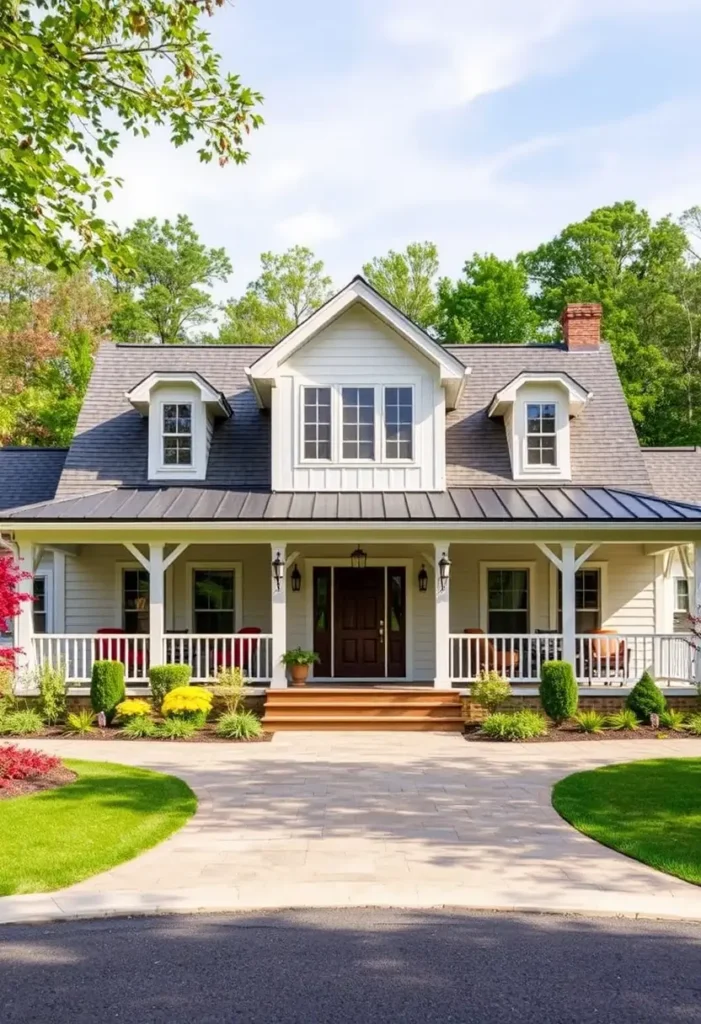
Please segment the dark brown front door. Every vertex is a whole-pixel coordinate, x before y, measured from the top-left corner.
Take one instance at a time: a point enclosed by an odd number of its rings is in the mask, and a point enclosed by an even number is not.
[[[385,631],[385,568],[336,568],[334,574],[335,633],[334,638],[334,672],[337,677],[364,678],[385,677],[384,635]]]

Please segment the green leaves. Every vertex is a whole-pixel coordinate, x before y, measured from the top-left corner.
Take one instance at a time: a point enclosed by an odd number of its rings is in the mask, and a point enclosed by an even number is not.
[[[435,279],[438,273],[439,263],[437,246],[432,242],[410,243],[402,254],[391,250],[383,257],[376,258],[363,266],[363,273],[371,285],[418,325],[426,329],[435,323],[437,315],[435,288]]]

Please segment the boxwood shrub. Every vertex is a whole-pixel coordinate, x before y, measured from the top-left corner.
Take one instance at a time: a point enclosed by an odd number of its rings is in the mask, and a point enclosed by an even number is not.
[[[93,663],[90,694],[92,707],[96,713],[104,712],[108,722],[111,722],[116,712],[117,705],[125,699],[124,666],[120,661],[98,660]]]
[[[660,714],[666,710],[666,698],[649,673],[645,671],[626,699],[626,707],[634,712],[641,721],[649,721],[651,714]]]
[[[576,713],[578,705],[578,689],[571,664],[563,661],[548,661],[543,664],[541,669],[540,698],[542,706],[545,712],[556,724],[560,724],[570,718]]]
[[[183,664],[174,664],[172,665],[152,666],[149,671],[149,680],[155,706],[160,708],[167,693],[176,688],[190,685],[191,669],[189,665]]]

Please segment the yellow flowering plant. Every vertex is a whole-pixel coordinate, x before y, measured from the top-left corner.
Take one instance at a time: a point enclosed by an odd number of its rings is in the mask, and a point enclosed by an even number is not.
[[[152,711],[152,706],[148,701],[138,698],[129,698],[117,705],[116,710],[119,717],[125,720],[137,716],[149,716]]]
[[[195,686],[184,686],[175,688],[167,693],[160,709],[165,718],[179,718],[203,724],[211,710],[213,698],[212,694],[204,688]]]

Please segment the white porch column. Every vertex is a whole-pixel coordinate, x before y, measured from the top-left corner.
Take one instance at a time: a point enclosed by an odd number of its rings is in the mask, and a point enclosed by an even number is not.
[[[690,589],[692,597],[691,596],[690,614],[697,618],[701,613],[701,543],[695,543],[693,547],[693,566],[694,576],[693,585]],[[695,654],[695,680],[698,685],[701,685],[701,649],[697,647]]]
[[[575,643],[576,626],[575,575],[576,569],[575,542],[563,542],[561,547],[562,603],[562,630],[563,634],[562,651],[563,660],[570,663],[575,668],[576,641]]]
[[[165,626],[164,609],[165,588],[164,583],[165,574],[164,563],[164,543],[150,543],[149,548],[149,659],[150,665],[162,665],[164,657],[164,630]]]
[[[439,563],[442,558],[449,558],[449,542],[436,542],[434,546],[434,566],[433,564],[435,595],[435,669],[434,688],[451,688],[450,665],[450,580],[441,588]]]
[[[34,647],[34,621],[33,617],[34,601],[26,600],[21,603],[19,613],[16,620],[16,627],[15,644],[20,650],[16,662],[19,672],[29,671],[35,666]],[[33,543],[29,541],[18,541],[18,556],[19,568],[24,572],[30,573],[33,578],[35,566],[35,548]],[[33,594],[33,586],[32,579],[26,579],[20,582],[19,589],[21,593]]]
[[[283,567],[282,572],[282,578],[279,583],[279,589],[271,567],[269,567],[271,582],[271,621],[272,643],[271,657],[272,661],[271,672],[271,688],[287,688],[287,678],[285,666],[281,662],[281,658],[287,649],[287,630],[286,611],[287,581],[285,568],[286,556],[286,543],[271,543],[271,562],[277,558],[281,561]]]

